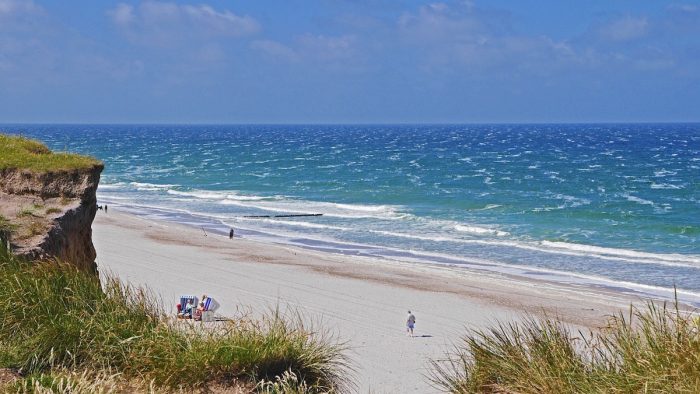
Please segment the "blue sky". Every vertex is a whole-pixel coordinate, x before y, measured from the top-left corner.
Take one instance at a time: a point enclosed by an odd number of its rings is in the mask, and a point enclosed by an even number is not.
[[[494,0],[488,1],[293,0],[129,1],[0,0],[0,122],[69,123],[455,123],[514,122],[669,122],[700,121],[700,1],[603,0],[567,1]]]

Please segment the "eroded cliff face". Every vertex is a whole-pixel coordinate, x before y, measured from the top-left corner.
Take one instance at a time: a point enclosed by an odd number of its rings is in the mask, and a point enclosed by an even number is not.
[[[74,264],[80,268],[92,272],[96,272],[96,254],[92,241],[92,231],[91,226],[97,211],[96,192],[103,166],[99,164],[87,169],[38,173],[26,170],[16,169],[0,170],[0,214],[12,224],[12,231],[10,237],[10,245],[13,253],[34,260],[56,259]]]

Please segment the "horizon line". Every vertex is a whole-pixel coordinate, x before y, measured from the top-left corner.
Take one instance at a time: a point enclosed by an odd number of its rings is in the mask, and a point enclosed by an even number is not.
[[[278,122],[274,122],[266,123],[262,122],[236,123],[204,123],[184,122],[180,123],[158,122],[117,122],[113,123],[107,122],[10,122],[6,123],[0,122],[0,126],[13,126],[30,125],[34,126],[45,125],[62,125],[101,126],[450,126],[473,125],[584,125],[610,125],[631,124],[635,125],[666,124],[700,124],[700,120],[693,121],[583,121],[571,122],[567,121],[555,122],[368,122],[360,123],[324,122],[292,122],[288,123]]]

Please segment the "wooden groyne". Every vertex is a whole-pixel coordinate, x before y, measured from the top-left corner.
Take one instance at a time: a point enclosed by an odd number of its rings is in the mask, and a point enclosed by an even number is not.
[[[273,215],[259,215],[243,216],[243,218],[279,218],[300,217],[314,217],[323,216],[323,214],[317,213],[313,214],[295,214]]]

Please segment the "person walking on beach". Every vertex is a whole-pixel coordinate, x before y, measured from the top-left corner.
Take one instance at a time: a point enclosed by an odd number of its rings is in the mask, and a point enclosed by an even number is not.
[[[410,335],[412,338],[414,335],[414,328],[416,320],[414,313],[413,315],[409,309],[406,325],[407,327],[407,335]]]
[[[234,235],[234,231],[233,228],[231,228],[229,234],[229,238],[232,239]]]
[[[107,203],[106,205],[105,203],[104,208],[105,213],[107,213]]]

